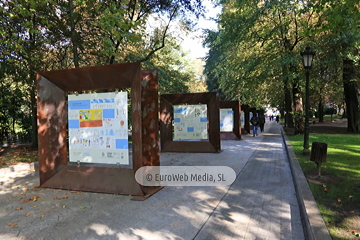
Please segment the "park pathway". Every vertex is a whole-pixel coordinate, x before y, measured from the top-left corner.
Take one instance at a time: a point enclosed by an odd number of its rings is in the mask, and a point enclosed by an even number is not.
[[[242,170],[238,175],[236,180],[195,237],[196,240],[205,239],[244,239],[248,240],[255,239],[294,239],[299,240],[304,239],[304,233],[301,221],[300,213],[288,160],[284,149],[280,126],[274,122],[268,122],[266,126],[265,133],[261,133],[263,139]],[[250,141],[249,137],[246,141]]]
[[[136,240],[141,239],[164,240],[217,239],[221,240],[232,239],[286,239],[303,240],[304,236],[299,209],[291,173],[281,134],[281,126],[272,121],[265,124],[265,133],[260,133],[258,137],[243,135],[241,141],[222,141],[222,152],[217,154],[211,153],[161,153],[161,163],[165,166],[228,166],[234,169],[237,175],[235,182],[230,186],[213,187],[209,186],[193,186],[165,187],[145,201],[131,201],[132,196],[73,191],[54,189],[38,188],[39,182],[38,172],[13,167],[0,170],[0,239],[15,240],[40,239],[73,239]]]

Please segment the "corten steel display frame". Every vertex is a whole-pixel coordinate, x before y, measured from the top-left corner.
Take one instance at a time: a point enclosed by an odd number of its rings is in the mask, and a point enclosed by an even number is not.
[[[158,121],[158,82],[156,70],[141,71],[141,63],[125,63],[119,64],[42,72],[37,74],[38,88],[38,126],[39,160],[40,186],[45,187],[86,191],[144,196],[151,191],[138,184],[135,179],[135,171],[145,165],[159,166]],[[67,123],[67,100],[66,93],[70,91],[102,90],[111,89],[123,89],[131,87],[132,130],[132,169],[102,164],[96,166],[82,165],[78,166],[68,165],[68,144],[66,139]]]
[[[220,144],[220,129],[219,106],[219,99],[215,92],[213,93],[195,93],[173,94],[165,94],[160,96],[160,134],[161,152],[189,152],[212,153],[217,153],[221,151]],[[173,128],[172,124],[173,120],[173,105],[179,105],[182,104],[207,104],[208,133],[208,140],[194,141],[173,141]]]
[[[244,125],[242,133],[243,133],[246,134],[244,133],[250,134],[250,109],[249,105],[241,105],[241,109],[244,113]]]
[[[240,117],[241,109],[240,102],[238,101],[220,101],[220,109],[227,108],[231,108],[233,112],[233,131],[231,132],[220,132],[220,139],[223,140],[240,140],[241,138],[241,134]]]

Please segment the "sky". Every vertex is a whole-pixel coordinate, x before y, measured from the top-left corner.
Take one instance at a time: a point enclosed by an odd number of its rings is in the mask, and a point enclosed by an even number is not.
[[[220,6],[215,8],[213,4],[208,0],[204,0],[203,3],[206,9],[207,13],[205,14],[205,18],[201,17],[197,22],[198,22],[198,26],[197,27],[199,30],[187,36],[182,43],[182,46],[185,51],[189,51],[189,53],[190,57],[194,59],[198,58],[202,58],[206,56],[208,49],[202,47],[202,41],[201,37],[203,34],[203,30],[201,29],[206,29],[217,30],[217,24],[216,22],[211,20],[211,18],[217,18],[221,11],[221,10]]]

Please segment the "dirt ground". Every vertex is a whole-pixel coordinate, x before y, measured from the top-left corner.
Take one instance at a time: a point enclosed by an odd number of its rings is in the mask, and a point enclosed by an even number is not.
[[[323,123],[314,122],[316,123],[314,124],[310,124],[310,127],[309,132],[312,133],[316,133],[335,134],[355,134],[347,131],[347,119],[339,119],[341,120],[331,121],[326,121]]]
[[[10,146],[0,147],[0,168],[8,167],[12,165],[24,163],[29,163],[38,161],[38,152],[37,148],[31,148],[31,146],[27,145],[12,145],[14,146]]]

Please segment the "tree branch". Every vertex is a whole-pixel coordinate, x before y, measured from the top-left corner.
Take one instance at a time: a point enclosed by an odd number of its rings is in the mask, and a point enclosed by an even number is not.
[[[139,60],[139,62],[143,62],[149,60],[152,55],[156,52],[165,47],[165,40],[167,32],[169,28],[171,22],[175,15],[177,11],[178,7],[175,7],[174,10],[170,16],[169,22],[168,23],[164,31],[162,38],[162,42],[161,46],[158,47],[150,51],[147,56],[142,59]]]

